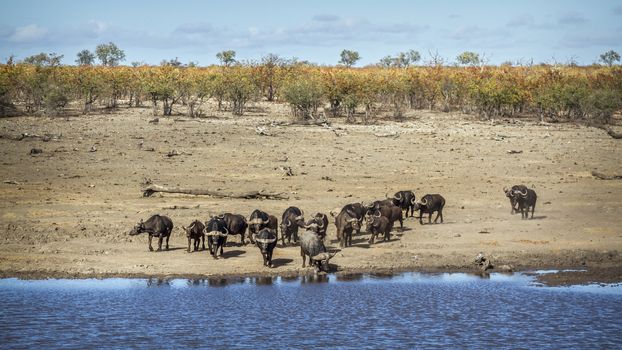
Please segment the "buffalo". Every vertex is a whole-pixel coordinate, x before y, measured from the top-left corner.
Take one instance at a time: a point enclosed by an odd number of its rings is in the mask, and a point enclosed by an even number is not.
[[[260,250],[262,255],[263,259],[264,266],[273,267],[272,259],[273,251],[276,246],[278,238],[275,230],[267,228],[264,228],[256,235],[255,240],[256,244]]]
[[[254,243],[254,236],[262,229],[267,227],[277,231],[278,226],[278,222],[277,218],[272,215],[270,215],[263,211],[257,209],[252,212],[250,217],[248,221],[249,237],[251,243]]]
[[[306,256],[309,256],[309,265],[315,267],[316,272],[323,271],[327,272],[329,267],[329,260],[333,258],[336,252],[331,254],[328,252],[322,240],[318,236],[317,234],[312,231],[306,230],[300,236],[300,242],[302,262],[302,267],[305,267]]]
[[[339,240],[341,248],[351,246],[352,242],[352,238],[353,232],[360,232],[360,226],[362,217],[358,216],[361,215],[350,205],[346,205],[339,213],[335,218],[335,225],[337,229],[337,239]]]
[[[215,216],[210,219],[206,225],[205,229],[208,242],[208,246],[210,253],[214,259],[218,259],[219,257],[223,255],[223,248],[226,243],[229,231],[227,229],[225,221],[221,217]]]
[[[392,229],[392,224],[387,217],[383,216],[379,210],[372,214],[371,213],[366,216],[367,224],[367,230],[372,234],[368,243],[373,244],[376,236],[383,233],[383,241],[390,241],[390,233]]]
[[[308,230],[315,232],[322,241],[326,238],[328,223],[328,218],[326,214],[320,213],[315,213],[311,219],[306,223],[304,227]]]
[[[166,238],[166,250],[169,250],[169,239],[173,228],[173,224],[170,218],[156,214],[152,216],[146,221],[141,220],[130,232],[129,235],[137,235],[146,231],[149,235],[148,243],[149,245],[149,251],[153,251],[152,242],[152,237],[159,237],[157,251],[161,251],[162,249],[163,238]]]
[[[288,244],[291,243],[292,237],[293,236],[294,243],[298,243],[298,228],[304,226],[304,212],[298,208],[293,206],[288,208],[284,211],[282,215],[281,228],[281,236],[283,245],[285,245],[285,239],[288,238]]]
[[[531,219],[533,219],[533,216],[537,199],[537,195],[535,191],[531,189],[527,188],[523,191],[519,190],[513,190],[514,198],[518,206],[518,210],[520,210],[522,219],[527,219],[529,215],[529,210],[531,207]]]
[[[507,198],[508,197],[509,198],[511,206],[511,214],[518,213],[517,202],[514,196],[514,192],[517,190],[523,192],[527,190],[527,187],[524,185],[514,185],[508,191],[508,189],[504,187],[503,190]]]
[[[396,206],[400,207],[401,209],[406,211],[406,217],[408,217],[408,213],[410,209],[410,217],[414,216],[414,209],[416,200],[415,197],[415,193],[412,191],[399,191],[394,194],[392,199],[392,203]]]
[[[199,248],[199,243],[202,243],[202,250],[205,250],[205,225],[201,222],[199,220],[195,220],[187,227],[182,226],[182,228],[186,233],[188,241],[188,245],[187,252],[190,253],[191,251],[190,246],[191,248],[191,240],[194,240],[194,250],[192,251],[197,251]]]
[[[396,220],[400,222],[400,230],[403,230],[403,213],[401,207],[395,206],[393,203],[392,199],[385,199],[387,200],[377,201],[373,202],[372,204],[367,206],[368,210],[366,212],[365,216],[373,215],[376,211],[380,211],[381,215],[386,217],[389,221],[392,228]]]
[[[245,235],[248,225],[246,219],[243,215],[229,213],[225,213],[220,216],[224,221],[226,225],[229,235],[240,235],[240,242],[245,245],[246,244],[245,239]]]
[[[442,224],[443,222],[443,218],[442,211],[445,204],[445,199],[439,194],[427,194],[415,203],[415,210],[419,210],[420,214],[419,220],[421,225],[423,225],[422,219],[424,213],[429,213],[429,218],[428,223],[431,223],[431,217],[434,212],[437,212],[437,215],[434,221],[435,224],[440,217]]]

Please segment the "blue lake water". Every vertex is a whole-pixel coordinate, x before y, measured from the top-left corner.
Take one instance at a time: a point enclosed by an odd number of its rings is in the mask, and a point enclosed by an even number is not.
[[[622,286],[543,287],[534,285],[533,276],[493,274],[486,278],[463,274],[428,275],[408,273],[394,276],[357,275],[344,277],[332,275],[286,278],[205,279],[200,280],[116,279],[92,280],[34,280],[0,279],[0,348],[163,348],[167,349],[192,348],[444,348],[539,349],[622,348]]]

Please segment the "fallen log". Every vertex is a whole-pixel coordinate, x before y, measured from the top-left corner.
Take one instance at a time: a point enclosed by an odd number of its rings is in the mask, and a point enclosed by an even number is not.
[[[57,134],[47,133],[42,135],[26,133],[22,133],[18,135],[4,134],[0,134],[0,138],[2,138],[19,141],[26,139],[40,139],[45,142],[51,141],[52,140],[56,141],[60,139],[62,136],[62,134]]]
[[[151,185],[143,189],[143,197],[149,197],[155,193],[159,192],[164,193],[172,193],[194,195],[203,195],[221,198],[251,199],[262,199],[285,200],[290,198],[280,193],[270,193],[263,190],[259,191],[253,191],[238,193],[227,193],[203,189],[191,189],[175,187],[166,187],[158,185]]]
[[[614,174],[608,175],[610,174],[605,174],[600,172],[594,171],[592,171],[591,174],[595,177],[602,180],[613,180],[622,179],[622,175]]]

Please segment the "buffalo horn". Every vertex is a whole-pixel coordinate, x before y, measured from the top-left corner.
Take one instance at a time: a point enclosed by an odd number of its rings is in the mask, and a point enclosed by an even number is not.
[[[277,241],[277,238],[270,239],[266,238],[255,238],[255,241],[261,243],[265,244],[269,244],[273,243]]]
[[[322,252],[310,258],[313,260],[318,261],[328,260],[331,258],[330,254],[326,252]]]
[[[399,201],[403,200],[402,199],[402,195],[399,191],[397,194],[399,195],[394,197],[394,198]]]
[[[224,233],[223,233],[219,231],[209,231],[211,232],[206,232],[206,235],[209,236],[225,236],[228,234]]]

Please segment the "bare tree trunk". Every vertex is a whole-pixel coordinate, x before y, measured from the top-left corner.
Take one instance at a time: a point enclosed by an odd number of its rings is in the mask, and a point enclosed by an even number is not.
[[[281,200],[290,198],[280,193],[270,193],[263,190],[259,191],[253,191],[238,193],[227,193],[205,189],[192,189],[173,187],[166,187],[154,184],[149,186],[143,190],[143,197],[148,197],[158,192],[167,193],[173,193],[195,195],[204,195],[221,198],[229,198],[252,199],[259,198]]]

